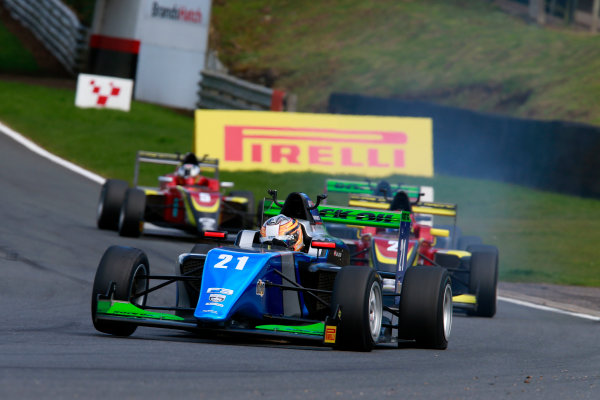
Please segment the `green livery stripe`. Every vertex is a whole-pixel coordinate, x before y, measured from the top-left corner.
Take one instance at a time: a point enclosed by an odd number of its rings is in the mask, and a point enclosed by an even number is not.
[[[368,210],[330,206],[318,206],[319,214],[323,222],[344,224],[348,225],[380,227],[385,228],[399,228],[401,222],[411,222],[410,217],[410,212],[404,211],[390,211]],[[264,216],[274,216],[279,214],[282,209],[271,200],[265,200],[264,205]]]
[[[277,332],[281,332],[303,334],[321,336],[324,334],[324,323],[321,322],[310,325],[297,326],[275,325],[262,325],[254,327],[260,330],[265,330]]]
[[[99,300],[97,306],[97,314],[101,314],[115,316],[119,316],[131,318],[165,320],[178,321],[183,321],[185,318],[166,313],[161,313],[144,310],[136,306],[129,302],[112,300]]]

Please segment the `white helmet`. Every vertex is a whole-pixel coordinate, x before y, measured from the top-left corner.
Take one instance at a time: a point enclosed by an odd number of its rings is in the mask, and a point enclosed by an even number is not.
[[[182,164],[177,170],[177,175],[182,177],[184,178],[195,177],[199,175],[200,173],[200,168],[198,165],[192,164]]]

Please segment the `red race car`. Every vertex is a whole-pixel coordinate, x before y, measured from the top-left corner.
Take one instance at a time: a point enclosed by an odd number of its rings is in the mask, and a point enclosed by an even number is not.
[[[121,236],[139,237],[145,228],[164,233],[176,231],[196,235],[203,235],[207,231],[237,231],[241,229],[253,227],[255,223],[254,200],[253,192],[247,191],[232,191],[226,195],[221,193],[221,188],[233,187],[233,182],[219,182],[218,160],[205,157],[199,160],[193,153],[177,154],[138,151],[136,159],[133,187],[129,187],[128,182],[109,178],[102,187],[97,210],[97,226],[101,229],[116,229]],[[140,162],[159,164],[168,164],[177,166],[174,172],[158,177],[159,187],[153,188],[137,186]]]
[[[457,205],[430,201],[419,201],[419,195],[413,196],[403,188],[397,187],[381,196],[378,192],[354,194],[350,193],[349,206],[396,211],[411,211],[411,233],[406,257],[408,265],[431,265],[445,267],[451,275],[454,308],[466,311],[470,315],[493,317],[496,311],[498,267],[498,249],[494,246],[482,244],[480,237],[470,236],[460,236],[460,230],[456,227]],[[397,232],[386,229],[367,227],[361,228],[345,227],[339,226],[326,227],[331,234],[344,238],[351,243],[350,247],[354,251],[353,262],[373,266],[376,270],[394,272],[398,253]],[[433,224],[433,216],[453,218],[453,223],[442,228]],[[342,191],[335,189],[329,185],[329,192]]]

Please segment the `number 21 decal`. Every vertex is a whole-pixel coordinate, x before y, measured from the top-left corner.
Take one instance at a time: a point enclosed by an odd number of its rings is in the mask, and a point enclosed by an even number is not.
[[[217,258],[222,261],[220,261],[214,265],[214,268],[227,268],[229,267],[228,263],[233,260],[233,256],[228,254],[220,254]],[[235,267],[236,270],[243,270],[244,267],[246,263],[249,258],[248,256],[238,256],[240,257],[236,257],[237,263]]]

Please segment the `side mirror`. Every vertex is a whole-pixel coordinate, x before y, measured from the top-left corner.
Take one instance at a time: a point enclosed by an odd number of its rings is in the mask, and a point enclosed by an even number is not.
[[[167,176],[159,176],[158,181],[164,183],[169,183],[173,182],[173,177]]]
[[[220,183],[220,187],[223,188],[230,188],[234,187],[234,183],[233,182],[229,182],[223,181],[221,182]]]

